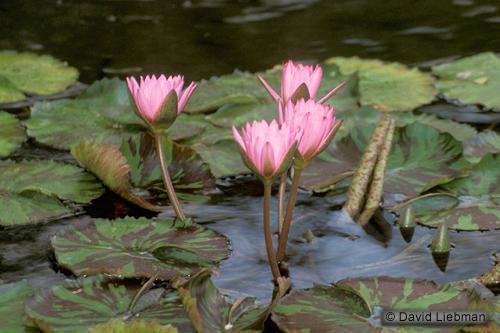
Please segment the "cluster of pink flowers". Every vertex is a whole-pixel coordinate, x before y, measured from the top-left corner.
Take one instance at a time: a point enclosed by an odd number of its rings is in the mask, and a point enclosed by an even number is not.
[[[261,177],[269,180],[287,170],[290,165],[283,165],[292,160],[288,156],[295,153],[295,167],[303,168],[329,144],[340,124],[339,122],[335,122],[335,110],[330,106],[322,103],[342,86],[336,87],[319,101],[315,100],[322,78],[322,70],[320,66],[312,66],[300,64],[295,64],[290,60],[283,65],[280,96],[260,75],[258,78],[278,104],[278,124],[274,121],[269,124],[264,121],[247,124],[243,130],[243,137],[233,126],[233,134],[243,153],[243,159],[249,168]],[[300,96],[298,100],[294,100],[296,96]]]

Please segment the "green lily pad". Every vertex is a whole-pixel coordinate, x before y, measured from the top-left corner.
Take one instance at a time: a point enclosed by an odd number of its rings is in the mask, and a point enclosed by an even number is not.
[[[482,157],[489,153],[495,154],[500,152],[500,136],[497,132],[491,131],[485,131],[467,139],[464,143],[464,155],[466,159],[473,163],[478,163]]]
[[[266,91],[260,84],[254,74],[243,72],[236,70],[234,73],[218,77],[214,77],[209,80],[202,80],[186,106],[185,112],[190,113],[206,112],[215,110],[227,104],[235,104],[256,103],[260,101],[264,101],[271,102],[271,97],[267,95]]]
[[[441,186],[448,191],[460,196],[460,204],[451,210],[445,210],[429,214],[420,214],[419,223],[429,226],[436,227],[443,223],[447,223],[449,229],[474,231],[475,230],[492,230],[500,228],[500,205],[494,201],[496,195],[500,194],[500,170],[498,167],[500,160],[500,155],[487,154],[478,164],[473,165],[469,175],[467,177],[459,178],[447,184]]]
[[[92,200],[98,198],[103,192],[103,188],[96,178],[76,166],[58,163],[51,161],[25,161],[17,163],[10,161],[0,161],[0,209],[0,225],[11,225],[35,223],[70,212],[71,210],[62,205],[61,200],[69,200],[77,203],[88,204]]]
[[[215,189],[215,180],[210,171],[208,166],[196,151],[187,146],[177,144],[165,137],[163,137],[163,144],[165,157],[175,190],[180,199],[193,201],[198,201],[206,199],[203,195]],[[144,134],[130,138],[126,143],[122,144],[121,150],[130,167],[131,179],[133,186],[163,194],[165,191],[161,175],[161,171],[156,151],[156,146],[152,137],[148,134]]]
[[[26,97],[9,79],[1,75],[0,76],[0,103],[11,103],[21,101],[25,99]]]
[[[70,281],[40,291],[27,301],[25,310],[28,316],[28,325],[38,328],[47,333],[85,333],[90,329],[114,319],[125,321],[141,320],[146,322],[155,321],[162,325],[172,325],[182,332],[195,332],[193,327],[176,292],[163,289],[152,289],[142,294],[138,301],[129,309],[132,302],[141,287],[140,281],[134,280],[121,280],[103,276],[88,278]]]
[[[212,145],[207,145],[201,144],[193,145],[192,148],[198,152],[209,166],[212,173],[216,178],[231,176],[245,173],[249,173],[249,171],[246,167],[241,159],[240,153],[236,143],[234,140],[224,140]]]
[[[415,68],[411,69],[399,63],[393,63],[385,64],[377,60],[366,60],[355,57],[349,58],[337,57],[327,60],[327,63],[337,65],[342,74],[346,75],[357,73],[358,77],[358,86],[360,97],[360,101],[362,105],[371,105],[389,111],[410,111],[420,106],[431,103],[437,92],[433,86],[434,81],[431,75],[422,72]]]
[[[83,140],[119,145],[124,140],[135,134],[146,131],[142,122],[133,110],[129,100],[127,88],[124,82],[115,78],[98,81],[91,85],[85,92],[75,99],[69,99],[50,102],[41,102],[33,105],[31,118],[26,121],[29,136],[33,137],[40,143],[62,150],[67,150],[73,145]]]
[[[265,120],[269,122],[278,117],[278,106],[275,104],[261,104],[251,103],[249,104],[228,104],[222,107],[216,112],[207,116],[206,119],[216,126],[223,127],[227,127],[231,128],[233,126],[240,127],[244,125],[245,123],[256,120]]]
[[[372,311],[377,306],[387,309],[402,310],[453,310],[460,309],[464,310],[475,303],[479,298],[479,296],[471,292],[458,289],[448,285],[440,286],[433,282],[434,281],[386,277],[368,277],[343,280],[335,284],[337,286],[351,290],[359,294],[364,300]]]
[[[21,125],[19,121],[15,116],[5,112],[0,112],[0,158],[8,156],[12,152],[19,147],[20,144],[26,140],[26,136],[24,128]]]
[[[29,93],[34,93],[40,95],[48,95],[57,93],[63,91],[78,80],[78,72],[75,68],[67,66],[66,64],[48,55],[38,55],[30,53],[18,53],[14,51],[2,51],[0,54],[0,76],[6,77],[16,87],[20,90]],[[0,102],[6,102],[1,99]]]
[[[157,274],[158,278],[166,280],[180,276],[190,275],[204,268],[211,268],[229,255],[228,240],[223,236],[202,226],[194,225],[181,228],[176,226],[174,221],[125,218],[117,220],[105,220],[99,219],[82,226],[72,226],[59,232],[51,241],[58,263],[78,275],[93,275],[101,273],[105,273],[129,277],[151,277]]]
[[[460,174],[459,170],[464,161],[460,159],[462,150],[461,144],[448,135],[428,126],[415,123],[403,128],[396,129],[395,142],[388,160],[384,192],[402,194],[408,197],[413,197],[437,185],[448,182]],[[304,170],[301,182],[302,187],[316,191],[320,191],[333,186],[339,181],[339,177],[353,171],[358,167],[359,161],[373,130],[373,127],[361,127],[351,130],[350,136],[339,140],[335,139],[325,151]]]
[[[493,291],[497,293],[500,291],[500,262],[497,262],[491,269],[480,277],[480,282]],[[500,309],[500,298],[498,303],[499,311]]]
[[[130,183],[130,168],[127,160],[120,151],[119,147],[108,144],[102,144],[90,142],[82,142],[72,147],[71,152],[74,157],[79,161],[82,166],[94,174],[111,190],[125,199],[143,208],[153,211],[160,211],[160,208],[150,203],[144,199],[134,194],[132,186]]]
[[[0,285],[0,317],[2,320],[0,323],[0,331],[12,333],[29,333],[31,330],[25,327],[23,323],[25,318],[24,307],[24,303],[27,298],[33,295],[33,289],[28,284],[26,280],[21,280],[23,281]]]
[[[155,321],[149,322],[138,320],[133,320],[127,323],[116,319],[112,319],[107,323],[98,325],[94,328],[90,329],[87,333],[178,333],[178,329],[170,325],[164,326]]]
[[[210,271],[204,270],[197,274],[188,281],[184,283],[177,281],[175,287],[179,293],[187,311],[195,326],[198,332],[262,332],[265,322],[272,310],[276,305],[278,301],[285,293],[290,285],[288,279],[280,279],[278,290],[270,305],[264,306],[260,306],[256,304],[256,299],[252,297],[246,297],[238,300],[231,304],[229,300],[216,288],[210,278],[211,274]]]
[[[333,332],[337,333],[358,332],[379,332],[382,330],[374,328],[368,321],[363,319],[370,316],[370,309],[364,300],[356,293],[346,289],[322,285],[314,285],[313,289],[295,290],[281,300],[272,313],[272,319],[283,332]]]
[[[457,100],[464,104],[480,104],[490,109],[500,111],[500,97],[498,93],[500,86],[500,58],[491,52],[487,52],[468,57],[452,62],[433,67],[433,73],[439,77],[436,86],[445,97],[452,100]]]
[[[205,115],[190,115],[185,113],[181,113],[177,118],[172,126],[165,132],[167,137],[174,141],[178,141],[187,140],[196,136],[202,133],[206,127],[211,124],[205,120]]]

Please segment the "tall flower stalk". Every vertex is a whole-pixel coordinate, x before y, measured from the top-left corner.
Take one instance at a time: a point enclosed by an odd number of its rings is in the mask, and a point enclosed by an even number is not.
[[[190,97],[196,88],[196,84],[193,82],[183,90],[184,83],[184,79],[181,75],[167,77],[163,75],[158,77],[152,76],[141,77],[139,82],[133,77],[127,77],[127,83],[131,99],[135,107],[134,109],[140,118],[144,121],[155,140],[156,149],[162,173],[162,176],[166,191],[178,219],[184,220],[185,216],[175,192],[165,159],[164,150],[162,140],[164,131],[170,127],[176,119],[178,114],[182,112]]]
[[[242,158],[247,167],[256,174],[259,179],[263,182],[264,188],[263,219],[263,227],[266,250],[274,281],[277,283],[280,273],[273,244],[270,217],[271,188],[273,180],[277,178],[290,167],[297,145],[297,141],[302,133],[285,124],[279,125],[276,121],[272,121],[269,125],[266,121],[255,122],[249,123],[241,130],[241,135],[235,127],[233,127],[233,134],[235,139],[238,144]]]
[[[301,99],[309,100],[310,99],[314,100],[321,84],[322,76],[322,68],[318,65],[314,66],[301,64],[296,64],[290,60],[283,64],[281,83],[281,95],[279,95],[263,77],[257,74],[257,77],[275,101],[278,103],[279,107],[284,109],[287,104],[291,101],[294,103]],[[286,172],[281,175],[278,198],[278,233],[281,235],[285,218],[284,209],[287,174]],[[324,103],[336,93],[341,88],[346,84],[342,82],[320,99],[319,103]],[[282,124],[283,120],[280,113],[279,123]]]

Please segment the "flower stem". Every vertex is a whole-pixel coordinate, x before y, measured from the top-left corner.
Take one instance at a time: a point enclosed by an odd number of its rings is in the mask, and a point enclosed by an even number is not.
[[[294,173],[290,190],[286,212],[283,224],[283,227],[279,236],[279,244],[278,248],[277,257],[278,263],[284,260],[286,252],[286,247],[288,239],[288,235],[290,230],[293,212],[294,207],[295,205],[299,182],[302,171],[302,169],[298,168],[294,168]]]
[[[164,184],[170,201],[174,209],[178,219],[182,221],[185,220],[185,216],[181,208],[180,203],[176,195],[169,173],[168,168],[165,162],[165,159],[162,142],[162,133],[155,133],[154,135],[156,147],[162,173]]]
[[[278,234],[280,234],[282,230],[284,217],[283,215],[284,209],[285,194],[286,188],[286,184],[287,172],[283,173],[280,179],[279,193],[278,200]]]
[[[263,220],[264,234],[267,254],[273,277],[273,280],[277,283],[280,273],[276,259],[272,238],[272,233],[270,223],[270,212],[271,190],[271,182],[264,182],[264,195],[263,216],[264,216]]]
[[[390,117],[386,112],[379,121],[367,145],[358,168],[355,173],[350,187],[347,194],[347,199],[343,207],[346,212],[355,220],[362,208],[372,173],[375,167],[379,153],[382,147],[390,120]]]

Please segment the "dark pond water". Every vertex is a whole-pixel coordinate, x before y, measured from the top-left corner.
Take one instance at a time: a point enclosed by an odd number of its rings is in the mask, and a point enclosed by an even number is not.
[[[443,58],[473,54],[482,51],[500,51],[500,3],[496,0],[388,0],[382,1],[362,0],[135,0],[1,0],[0,5],[0,49],[8,48],[48,53],[65,60],[80,69],[82,80],[87,83],[106,75],[142,72],[183,72],[191,79],[199,79],[230,72],[237,68],[253,71],[265,69],[290,57],[299,60],[317,61],[336,55],[354,55],[398,61],[409,64]]]
[[[342,1],[290,0],[233,1],[227,0],[158,1],[151,0],[37,1],[33,0],[11,1],[0,1],[0,48],[34,51],[51,54],[70,63],[81,71],[81,79],[87,83],[104,76],[135,74],[143,72],[182,72],[193,80],[230,72],[235,68],[253,71],[265,69],[290,57],[298,60],[318,61],[334,55],[373,57],[413,64],[487,51],[500,51],[500,2],[492,0],[441,0],[400,1],[346,0]],[[295,212],[296,220],[289,249],[291,274],[295,287],[309,287],[314,282],[330,283],[346,277],[384,275],[433,279],[442,282],[474,278],[487,271],[492,265],[491,253],[498,251],[498,232],[482,233],[449,233],[454,246],[445,274],[436,267],[428,249],[434,230],[418,227],[412,243],[406,244],[395,227],[389,227],[385,241],[378,240],[344,218],[327,199],[302,195]],[[230,237],[234,254],[220,266],[221,276],[215,280],[219,287],[265,299],[271,295],[270,271],[266,262],[261,230],[261,197],[231,196],[210,204],[185,205],[187,214]],[[79,216],[40,226],[4,230],[0,234],[0,280],[11,281],[28,278],[37,286],[47,285],[64,278],[50,260],[48,240],[56,231],[86,216]],[[51,157],[52,153],[27,145],[18,157]],[[102,204],[88,209],[94,216],[114,215],[113,207],[101,212]],[[302,236],[308,231],[316,236],[309,242]],[[64,160],[67,155],[57,155]]]

